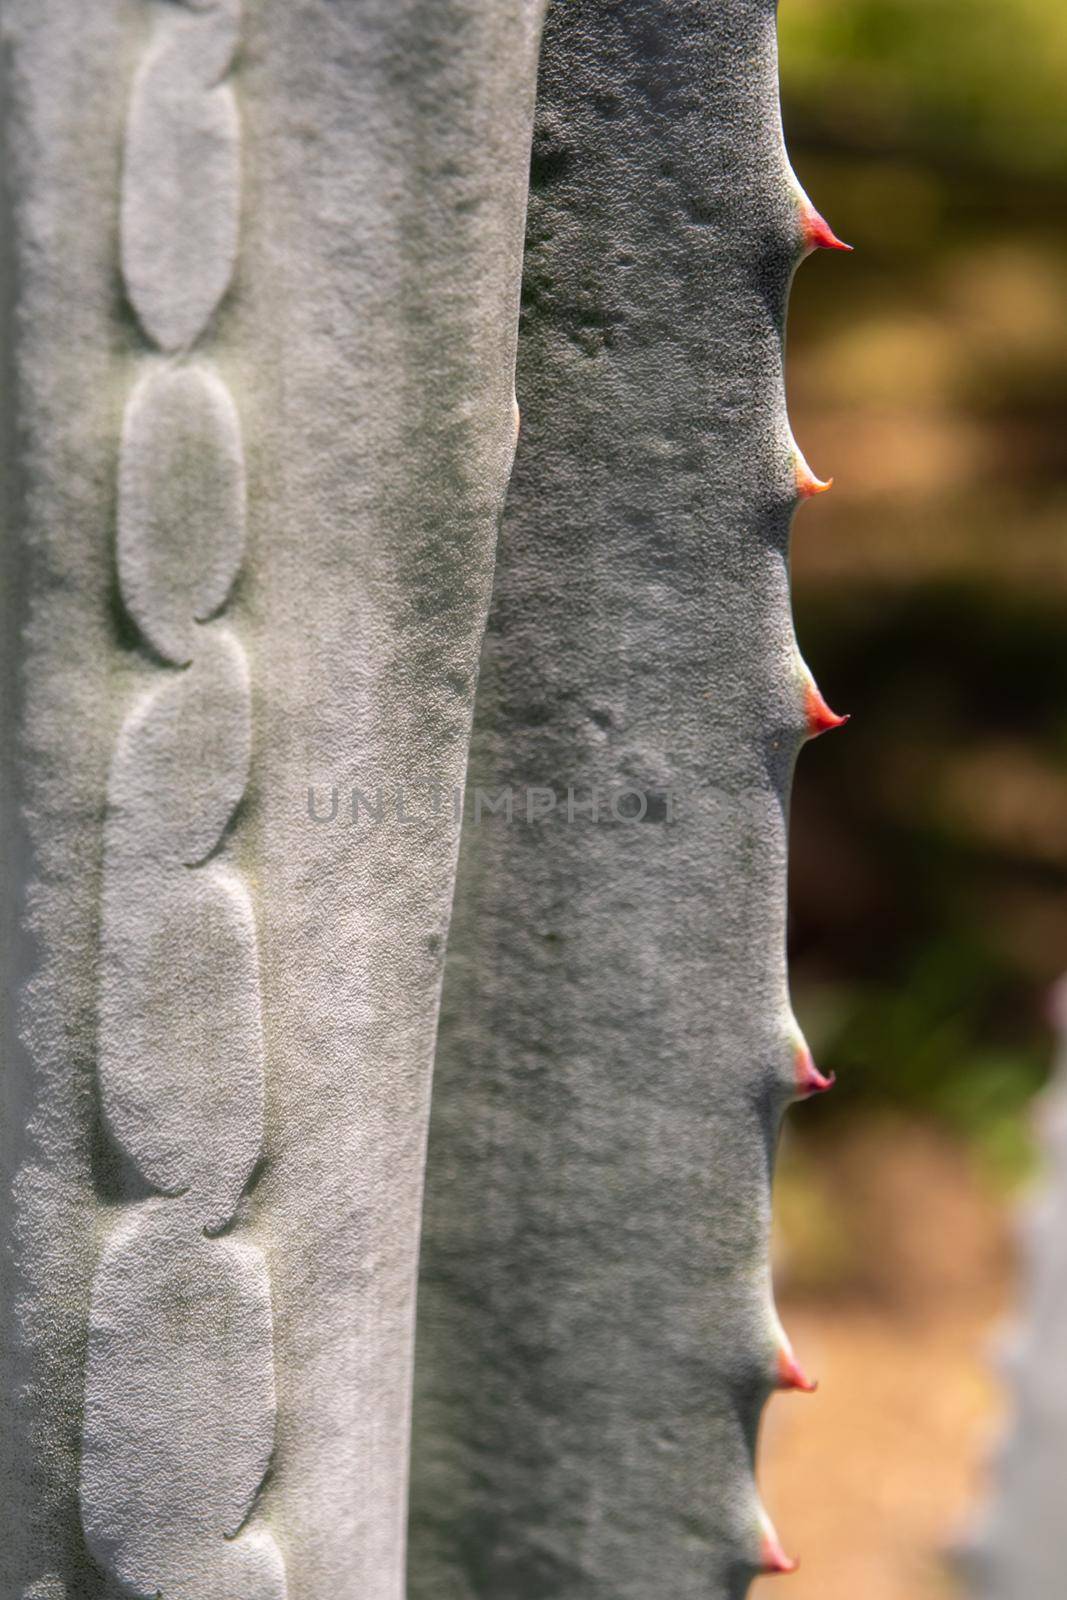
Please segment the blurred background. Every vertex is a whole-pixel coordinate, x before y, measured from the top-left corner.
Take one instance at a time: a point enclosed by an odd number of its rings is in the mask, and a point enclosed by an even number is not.
[[[792,827],[791,936],[795,1007],[821,1067],[838,1072],[838,1090],[792,1117],[778,1177],[778,1299],[801,1360],[823,1383],[817,1399],[776,1398],[765,1421],[763,1489],[786,1547],[804,1558],[790,1600],[943,1600],[955,1592],[941,1557],[973,1504],[1004,1408],[992,1356],[1014,1296],[1015,1217],[1037,1165],[1033,1104],[1052,1062],[1047,990],[1067,965],[1067,14],[1063,0],[779,0],[784,121],[794,167],[814,202],[856,254],[817,253],[797,275],[790,319],[788,381],[794,430],[812,468],[836,487],[801,511],[794,530],[795,607],[800,645],[832,707],[853,714],[849,730],[808,748],[798,769]],[[783,1591],[766,1579],[754,1591],[765,1600]]]

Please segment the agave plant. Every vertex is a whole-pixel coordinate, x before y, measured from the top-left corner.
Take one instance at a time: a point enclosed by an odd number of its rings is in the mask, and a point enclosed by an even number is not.
[[[811,1388],[774,1313],[767,1248],[774,1141],[786,1106],[825,1087],[790,1012],[784,953],[787,804],[794,758],[806,738],[837,725],[796,649],[789,609],[788,540],[795,506],[822,488],[795,446],[784,407],[783,332],[790,276],[811,248],[840,245],[796,183],[781,141],[772,0],[554,0],[546,22],[530,161],[543,6],[536,0],[3,0],[8,217],[4,714],[14,782],[5,798],[5,1009],[0,1593],[32,1600],[279,1600],[282,1595],[424,1600],[742,1595],[755,1574],[790,1567],[756,1495],[752,1465],[760,1408],[773,1387]],[[472,781],[497,797],[460,815],[469,753]],[[492,574],[516,443],[516,338],[523,434]],[[413,1377],[412,1547],[404,1580]],[[425,1228],[420,1203],[436,1059]]]

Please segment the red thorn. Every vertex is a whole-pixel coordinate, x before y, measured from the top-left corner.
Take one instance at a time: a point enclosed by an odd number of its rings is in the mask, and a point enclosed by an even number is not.
[[[832,1089],[837,1079],[834,1073],[824,1074],[818,1070],[807,1044],[802,1044],[797,1047],[795,1057],[795,1078],[798,1097],[805,1099]]]
[[[798,452],[796,458],[795,478],[797,495],[800,500],[805,500],[829,490],[832,486],[834,481],[832,477],[826,480],[821,480],[813,473],[805,460]]]
[[[855,248],[837,237],[821,214],[817,212],[809,200],[804,200],[801,209],[801,222],[803,236],[807,251],[822,248],[851,252]]]
[[[844,725],[849,719],[848,714],[838,715],[831,710],[814,683],[809,683],[805,697],[805,711],[809,737],[815,737]]]
[[[760,1571],[766,1575],[781,1574],[791,1574],[797,1570],[799,1562],[786,1554],[773,1527],[765,1519],[760,1552]]]
[[[809,1394],[815,1392],[818,1387],[817,1381],[809,1378],[800,1365],[792,1349],[787,1343],[778,1350],[777,1371],[778,1387],[785,1391],[796,1391]]]

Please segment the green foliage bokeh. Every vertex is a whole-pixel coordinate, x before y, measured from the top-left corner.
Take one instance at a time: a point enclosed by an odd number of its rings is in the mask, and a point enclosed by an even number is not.
[[[1067,963],[1067,423],[1067,8],[1054,0],[780,0],[783,114],[793,164],[814,202],[857,250],[851,258],[816,256],[798,276],[790,322],[789,389],[794,429],[815,471],[836,476],[835,491],[801,513],[793,537],[797,637],[831,704],[854,714],[847,732],[819,742],[800,761],[794,810],[791,927],[795,1004],[822,1065],[839,1070],[840,1090],[810,1114],[815,1128],[863,1108],[889,1104],[939,1118],[1013,1168],[1025,1159],[1030,1101],[1053,1057],[1045,994]]]

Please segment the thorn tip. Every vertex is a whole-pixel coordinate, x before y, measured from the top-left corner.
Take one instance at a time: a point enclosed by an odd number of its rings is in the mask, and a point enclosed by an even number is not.
[[[833,1088],[836,1082],[836,1075],[832,1071],[827,1074],[822,1073],[816,1065],[809,1049],[805,1043],[797,1047],[795,1058],[795,1080],[798,1097],[805,1100],[816,1094],[826,1092]]]
[[[833,486],[834,479],[821,480],[812,472],[806,461],[798,450],[795,462],[795,479],[796,493],[799,500],[805,500],[826,492]]]
[[[815,737],[844,725],[850,719],[848,714],[840,715],[832,711],[815,684],[811,681],[807,688],[805,699],[805,712],[809,737]]]
[[[814,1393],[818,1387],[818,1383],[807,1375],[797,1359],[790,1345],[786,1341],[778,1351],[777,1372],[778,1388],[784,1391],[793,1391],[808,1394]]]
[[[760,1552],[760,1571],[766,1575],[781,1574],[790,1574],[796,1571],[799,1565],[797,1560],[788,1556],[782,1546],[777,1534],[767,1518],[763,1522],[763,1528]]]
[[[825,219],[806,198],[802,206],[802,231],[807,253],[819,248],[851,252],[854,247],[838,238]]]

